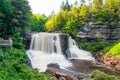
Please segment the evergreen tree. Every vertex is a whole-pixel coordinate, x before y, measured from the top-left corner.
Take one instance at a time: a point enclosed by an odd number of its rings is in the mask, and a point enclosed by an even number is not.
[[[103,1],[101,0],[93,0],[93,11],[99,11],[97,10],[101,9],[102,5],[103,5]]]
[[[117,25],[120,20],[120,0],[105,0],[105,8],[106,14],[105,18],[106,16],[106,21],[107,21],[109,26],[113,27]]]
[[[14,0],[11,0],[11,5],[13,6],[14,10],[12,17],[13,22],[11,23],[13,23],[12,26],[12,28],[13,26],[15,31],[15,28],[19,28],[18,27],[22,29],[22,35],[24,36],[26,32],[26,30],[29,25],[30,24],[28,24],[31,12],[30,9],[31,11],[29,4],[28,6],[28,1],[26,0],[22,0],[18,1]],[[14,21],[15,19],[15,23]]]
[[[9,24],[10,20],[11,22],[11,17],[13,13],[13,8],[10,1],[8,0],[0,0],[0,35],[2,35],[6,34],[6,33],[11,31],[11,26]],[[8,32],[8,30],[9,30],[9,31]]]
[[[1,28],[0,26],[0,31],[3,32],[2,35],[11,34],[13,33],[14,35],[15,30],[19,28],[22,30],[22,35],[24,35],[26,31],[26,28],[30,25],[28,24],[29,18],[29,16],[31,12],[30,11],[30,6],[28,5],[28,1],[26,0],[18,0],[20,1],[16,0],[1,0],[0,3],[0,14],[1,14],[0,18]]]
[[[61,10],[68,10],[69,11],[71,6],[70,5],[68,1],[69,0],[66,0],[66,3],[62,2],[61,6]]]
[[[39,32],[44,32],[45,30],[45,24],[47,20],[47,17],[44,15],[36,14],[32,14],[30,20],[30,28],[29,26],[30,30],[30,31]]]
[[[50,19],[49,18],[46,24],[46,26],[45,26],[48,31],[59,31],[68,33],[72,35],[75,35],[79,29],[79,28],[83,26],[89,21],[94,22],[98,24],[108,23],[108,27],[109,26],[113,27],[117,25],[120,20],[120,0],[105,0],[103,5],[103,0],[93,0],[93,5],[89,4],[85,4],[84,0],[81,0],[82,6],[80,3],[80,5],[76,7],[77,3],[77,2],[72,6],[71,6],[69,10],[68,10],[66,6],[68,5],[68,2],[64,3],[64,1],[61,6],[61,11],[57,14],[53,15]],[[75,33],[73,32],[74,30],[75,32]]]

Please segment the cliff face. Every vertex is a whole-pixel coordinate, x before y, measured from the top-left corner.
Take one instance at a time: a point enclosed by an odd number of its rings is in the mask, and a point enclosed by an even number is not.
[[[77,36],[82,39],[85,39],[83,38],[88,39],[96,39],[111,40],[116,40],[114,41],[119,40],[120,40],[120,24],[118,24],[118,25],[114,27],[110,27],[105,24],[100,24],[102,25],[91,23],[93,22],[89,22],[89,23],[85,25],[85,26],[80,29],[80,31],[79,31]]]

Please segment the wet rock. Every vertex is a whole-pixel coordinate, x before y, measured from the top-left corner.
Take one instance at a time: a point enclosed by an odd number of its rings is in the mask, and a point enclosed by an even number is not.
[[[82,74],[79,70],[79,72],[71,70],[65,69],[58,69],[57,71],[57,75],[58,74],[62,75],[60,74],[65,75],[71,75],[79,79],[83,79],[83,78],[87,77],[87,75],[83,73]]]
[[[60,77],[58,80],[66,80],[64,77]]]
[[[103,71],[103,72],[110,74],[110,75],[116,75],[117,77],[120,77],[120,71],[116,70],[115,67],[113,68],[114,67],[106,66],[105,64],[96,61],[86,61],[86,60],[80,60],[78,59],[77,61],[76,59],[73,59],[71,61],[73,63],[73,66],[72,67],[71,66],[69,70],[73,70],[73,71],[80,72],[81,74],[80,74],[80,77],[84,76],[83,77],[88,77],[90,73],[94,70],[98,69],[97,70]],[[77,75],[77,78],[78,78],[78,75]],[[118,66],[116,66],[118,68]],[[102,59],[103,59],[103,56]],[[82,76],[81,76],[82,75]]]
[[[56,74],[55,74],[57,78],[64,77],[65,79],[66,74],[60,73],[61,72],[56,72]]]
[[[50,74],[55,75],[56,73],[56,69],[52,68],[47,68],[46,72]]]
[[[58,72],[56,72],[56,77],[61,78],[62,76],[62,80],[78,80],[78,78],[73,75],[66,74]]]
[[[71,80],[77,80],[79,79],[71,75],[66,75],[66,79]]]
[[[54,76],[49,79],[51,80],[59,80]]]
[[[59,78],[62,80],[78,80],[78,79],[75,75],[74,77],[74,73],[73,75],[71,74],[69,73],[71,72],[64,73],[62,68],[62,72],[59,72],[61,71],[53,68],[49,68],[45,71],[48,73],[55,76],[59,79]],[[61,78],[61,77],[62,77],[63,78]],[[83,77],[82,78],[83,80]]]
[[[51,63],[47,65],[47,67],[52,68],[59,69],[61,67],[56,63]]]
[[[32,70],[32,67],[30,59],[28,58],[24,63],[30,67]]]
[[[63,79],[64,80],[65,77],[65,80],[77,80],[85,78],[89,76],[89,75],[92,71],[97,69],[104,72],[112,75],[116,75],[116,76],[120,77],[120,65],[119,63],[120,61],[115,59],[114,57],[115,61],[108,63],[112,65],[114,64],[115,66],[113,67],[107,66],[101,63],[97,62],[82,60],[81,60],[77,59],[79,60],[75,59],[71,60],[71,61],[73,64],[73,66],[66,69],[60,69],[62,68],[58,69],[53,68],[49,68],[45,71],[53,75],[58,79],[60,78],[60,79],[62,80]],[[107,59],[106,64],[108,60],[109,61],[112,61],[110,60],[105,55],[104,59],[102,56],[103,61],[105,59]],[[110,56],[111,60],[112,59],[114,58]],[[61,76],[63,78],[61,79]]]
[[[68,41],[69,35],[64,33],[60,34],[60,40],[62,52],[65,54],[66,57],[66,51],[68,48]]]
[[[25,49],[27,50],[30,49],[31,36],[36,33],[27,33],[23,40],[23,44],[25,45]]]

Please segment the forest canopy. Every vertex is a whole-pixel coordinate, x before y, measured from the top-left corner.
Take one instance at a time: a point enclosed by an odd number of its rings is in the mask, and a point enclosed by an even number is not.
[[[0,33],[1,31],[0,35],[10,34],[14,34],[15,30],[19,28],[21,31],[22,35],[24,35],[26,30],[29,25],[28,23],[30,14],[31,13],[31,9],[29,5],[28,6],[28,1],[26,0],[16,0],[18,1],[14,0],[1,0],[0,3]]]
[[[55,31],[68,33],[75,36],[79,30],[79,28],[86,24],[88,23],[86,22],[93,22],[97,24],[105,24],[111,27],[114,27],[119,23],[120,19],[120,0],[93,0],[93,2],[88,4],[83,0],[81,0],[81,2],[80,3],[76,1],[73,5],[70,5],[67,0],[65,4],[64,1],[61,5],[61,9],[59,13],[55,14],[52,15],[48,20],[45,25],[47,31]]]
[[[56,15],[53,11],[50,16],[47,17],[43,14],[33,14],[27,0],[22,0],[18,1],[14,0],[1,0],[0,3],[0,33],[1,31],[0,35],[9,34],[11,34],[15,32],[15,30],[19,28],[21,31],[21,35],[23,36],[27,33],[25,32],[37,31],[37,32],[39,31],[44,32],[42,31],[57,32],[62,32],[72,34],[70,35],[75,36],[81,27],[82,27],[89,22],[93,22],[98,24],[102,24],[104,23],[109,26],[112,27],[114,27],[119,23],[120,19],[120,0],[93,0],[93,2],[88,3],[83,0],[77,1],[73,4],[69,4],[68,0],[65,1],[67,2],[63,2],[61,5],[59,13],[56,13]],[[39,16],[39,20],[38,18]]]

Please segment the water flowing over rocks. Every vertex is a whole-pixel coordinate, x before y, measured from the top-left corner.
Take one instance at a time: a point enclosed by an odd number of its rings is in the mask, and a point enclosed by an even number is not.
[[[25,44],[25,48],[26,50],[30,49],[31,39],[33,34],[36,34],[36,32],[31,32],[33,33],[27,33],[23,40],[24,46]]]
[[[56,63],[60,65],[60,67],[64,68],[67,67],[72,66],[70,61],[68,60],[71,59],[81,59],[90,60],[94,60],[94,59],[91,55],[91,53],[86,51],[80,50],[76,44],[76,43],[71,37],[66,34],[60,33],[47,33],[43,32],[45,33],[37,33],[32,35],[31,40],[30,50],[26,51],[27,54],[31,62],[33,68],[37,68],[42,71],[46,71],[44,70],[46,69],[48,64],[52,63]]]
[[[112,67],[108,66],[105,65],[96,61],[81,60],[79,59],[71,59],[71,61],[73,65],[74,66],[69,67],[65,69],[60,69],[62,68],[57,69],[50,67],[47,68],[46,72],[48,72],[48,73],[53,75],[54,76],[58,78],[63,77],[66,79],[71,80],[75,80],[73,79],[78,80],[76,79],[80,80],[78,79],[83,79],[89,76],[92,71],[97,69],[101,71],[111,75],[115,75],[119,77],[120,77],[120,72],[116,70],[115,71]]]
[[[51,80],[56,78],[60,80],[76,80],[85,78],[89,76],[92,71],[98,69],[102,71],[110,74],[119,76],[120,74],[120,72],[118,72],[110,67],[100,63],[96,61],[95,60],[92,56],[90,52],[79,49],[76,42],[68,35],[67,34],[53,33],[35,33],[37,34],[33,34],[31,38],[30,50],[27,50],[26,53],[28,56],[31,63],[32,68],[38,68],[39,71],[42,72],[46,71],[47,72],[53,75],[54,77],[51,78]],[[112,62],[116,67],[114,68],[117,68],[119,71],[119,66],[120,65],[116,64],[116,60],[114,63]],[[104,58],[103,61],[101,56],[101,59],[102,61],[99,62],[104,62]]]

